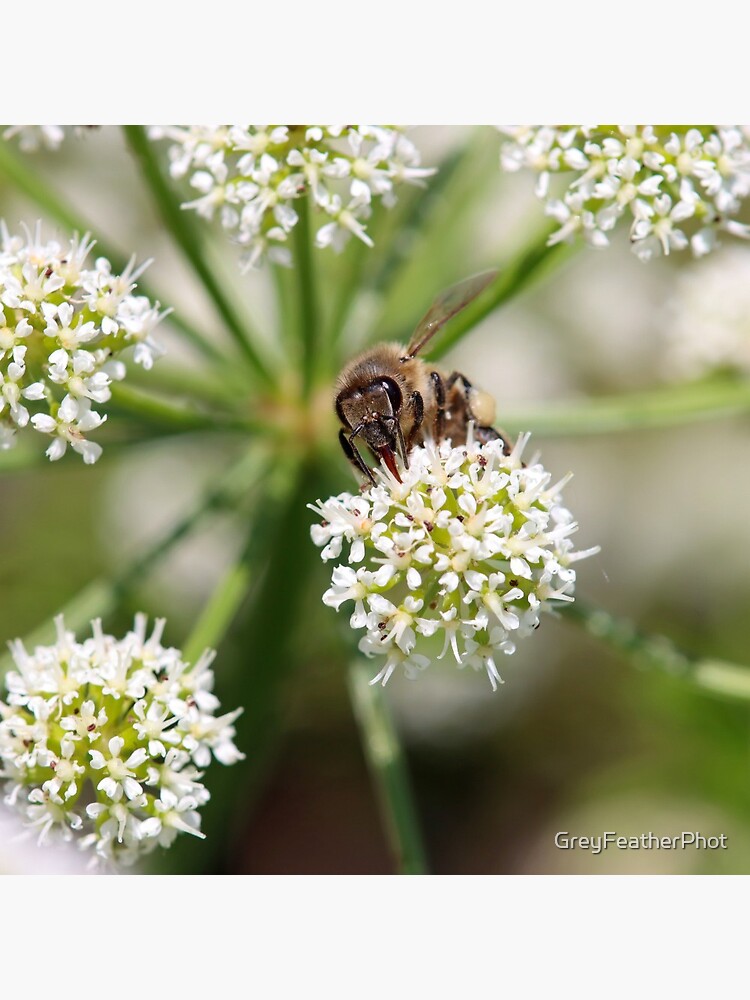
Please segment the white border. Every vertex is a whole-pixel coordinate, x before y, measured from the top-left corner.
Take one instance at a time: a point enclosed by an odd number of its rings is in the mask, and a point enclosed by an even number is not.
[[[466,0],[455,6],[385,0],[361,6],[338,0],[312,4],[229,3],[223,0],[191,7],[173,0],[136,0],[115,4],[81,0],[73,8],[52,0],[36,0],[32,8],[16,3],[3,10],[4,119],[106,123],[155,121],[282,120],[314,121],[373,120],[407,123],[506,123],[590,120],[711,121],[743,120],[747,87],[745,9],[726,0],[714,1],[706,27],[683,6],[640,2],[609,8],[547,0],[525,5]]]
[[[103,878],[4,878],[1,935],[7,970],[12,965],[39,996],[45,985],[53,996],[83,987],[125,996],[146,989],[151,996],[162,986],[175,996],[247,996],[336,1000],[508,997],[512,1000],[566,996],[579,998],[735,996],[745,977],[745,930],[741,915],[747,883],[736,877],[359,877],[113,877]]]

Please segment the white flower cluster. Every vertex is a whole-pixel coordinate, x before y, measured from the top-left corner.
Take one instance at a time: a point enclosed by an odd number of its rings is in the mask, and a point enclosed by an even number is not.
[[[166,314],[146,297],[132,294],[138,278],[149,262],[136,268],[134,257],[121,275],[113,274],[110,262],[101,256],[89,267],[85,260],[94,244],[85,236],[72,238],[67,245],[41,239],[41,226],[23,235],[11,235],[4,222],[0,227],[0,449],[15,444],[15,429],[30,426],[53,439],[46,453],[52,461],[61,458],[69,444],[89,465],[99,459],[102,446],[86,439],[107,417],[91,407],[111,399],[111,382],[125,377],[125,364],[116,355],[134,345],[134,360],[148,370],[162,350],[151,334]]]
[[[95,125],[77,125],[73,126],[53,125],[15,125],[7,128],[2,134],[2,138],[8,141],[17,140],[21,151],[27,153],[32,153],[44,149],[55,151],[61,146],[66,136],[72,132],[74,136],[81,138],[88,132],[102,127]]]
[[[629,217],[632,249],[643,260],[690,246],[697,257],[714,248],[718,229],[747,239],[750,227],[734,219],[750,190],[750,126],[726,126],[593,125],[589,126],[525,126],[499,129],[507,138],[501,149],[501,166],[508,171],[530,168],[540,173],[535,193],[546,202],[546,213],[561,225],[548,242],[554,244],[581,234],[592,246],[608,246],[609,233],[623,216]],[[550,194],[550,174],[567,173],[571,178],[561,199]]]
[[[8,140],[17,139],[21,150],[25,152],[35,152],[41,148],[45,148],[53,151],[59,148],[65,137],[65,127],[60,125],[16,125],[8,127],[3,133],[3,139]]]
[[[410,676],[450,653],[458,665],[486,670],[493,689],[502,682],[496,663],[497,653],[513,654],[516,639],[529,635],[539,625],[540,613],[558,601],[571,601],[576,575],[570,564],[599,550],[573,552],[570,535],[578,529],[569,512],[560,505],[560,491],[571,475],[550,486],[551,475],[538,463],[524,465],[521,456],[529,435],[522,435],[509,456],[503,454],[503,441],[475,444],[470,437],[465,446],[427,444],[411,450],[409,470],[403,469],[401,484],[390,473],[375,469],[378,482],[356,496],[346,493],[309,507],[324,520],[310,529],[325,561],[338,560],[346,546],[346,562],[334,565],[331,588],[323,596],[324,603],[338,610],[345,602],[355,603],[349,624],[355,629],[367,629],[359,647],[366,655],[385,657],[375,680],[385,684],[398,665]]]
[[[398,128],[363,125],[330,126],[316,125],[226,125],[222,126],[152,126],[149,138],[170,140],[170,172],[175,179],[188,176],[199,197],[182,205],[209,219],[218,213],[223,228],[245,249],[246,266],[255,267],[265,257],[288,266],[292,257],[285,241],[299,219],[294,201],[309,194],[326,221],[317,230],[316,245],[341,250],[352,234],[372,247],[364,223],[370,216],[373,199],[380,198],[389,207],[395,202],[394,188],[402,182],[419,183],[435,171],[421,167],[418,150]]]
[[[7,703],[0,702],[0,775],[7,781],[5,801],[20,811],[26,825],[36,832],[41,843],[51,840],[76,841],[82,849],[93,851],[92,862],[127,866],[158,845],[169,846],[180,831],[201,837],[199,809],[210,797],[200,779],[212,756],[225,765],[243,759],[233,742],[235,721],[241,709],[216,717],[219,704],[213,688],[212,652],[207,650],[192,667],[183,660],[179,650],[160,645],[165,620],[157,620],[152,634],[146,638],[146,615],[138,614],[133,629],[120,641],[102,631],[100,620],[93,621],[93,636],[80,643],[65,629],[62,617],[56,618],[57,642],[28,652],[19,639],[10,645],[17,669],[6,674]]]
[[[665,365],[668,377],[681,380],[698,378],[719,371],[738,372],[750,377],[750,248],[732,246],[721,250],[714,258],[699,267],[692,265],[680,270],[675,279],[674,292],[666,302],[662,324],[666,342]]]

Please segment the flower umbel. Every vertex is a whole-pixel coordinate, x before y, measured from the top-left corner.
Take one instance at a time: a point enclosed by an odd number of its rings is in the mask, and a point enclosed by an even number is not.
[[[99,619],[93,622],[93,636],[80,643],[65,627],[61,616],[56,619],[57,643],[27,652],[19,639],[10,644],[17,670],[7,673],[7,703],[0,702],[0,776],[6,780],[6,802],[15,807],[42,843],[50,839],[75,840],[102,862],[128,866],[159,844],[167,847],[181,831],[201,838],[199,808],[210,796],[200,779],[212,756],[227,765],[243,758],[233,743],[235,721],[241,709],[217,717],[218,700],[213,693],[212,651],[207,650],[193,666],[183,661],[179,650],[160,645],[165,620],[158,620],[150,637],[146,636],[146,616],[138,614],[132,631],[120,640],[103,633]]]
[[[379,197],[388,208],[395,203],[395,189],[401,182],[418,183],[435,171],[421,167],[418,150],[398,128],[366,125],[329,126],[317,125],[226,125],[218,126],[154,126],[149,132],[151,139],[169,139],[170,172],[175,179],[188,176],[199,197],[182,205],[209,219],[218,214],[224,229],[246,249],[245,262],[253,268],[266,256],[277,263],[290,264],[287,236],[299,220],[293,202],[309,193],[326,221],[317,229],[316,244],[340,250],[352,235],[373,246],[364,224],[369,217],[373,200]]]
[[[121,275],[113,274],[110,262],[101,256],[89,267],[85,262],[94,244],[86,237],[73,237],[67,245],[41,239],[41,226],[21,236],[11,235],[3,222],[0,227],[0,448],[14,445],[16,428],[30,427],[53,438],[46,452],[51,461],[61,458],[69,445],[90,465],[101,455],[101,446],[86,437],[107,419],[93,407],[111,399],[111,382],[125,378],[126,366],[118,357],[127,347],[134,347],[134,360],[149,369],[162,351],[150,334],[166,314],[146,297],[133,294],[138,278],[149,262],[137,267],[133,258]]]
[[[713,249],[719,229],[747,239],[750,227],[734,219],[750,190],[750,129],[746,126],[593,125],[589,126],[525,126],[500,129],[508,138],[501,148],[501,166],[510,172],[526,167],[539,172],[536,194],[546,202],[546,213],[561,225],[549,240],[551,244],[581,236],[598,248],[609,244],[609,233],[622,217],[629,217],[632,249],[643,260],[690,246],[697,257]],[[570,179],[561,199],[550,193],[550,174],[565,173]]]
[[[324,520],[310,532],[325,561],[337,560],[345,552],[347,562],[334,565],[331,588],[323,596],[324,603],[337,609],[352,601],[351,628],[366,630],[359,647],[366,655],[385,658],[373,682],[385,683],[399,665],[412,677],[436,658],[450,657],[461,667],[469,665],[486,671],[494,691],[501,680],[496,661],[498,653],[513,654],[516,641],[537,629],[541,613],[561,601],[571,601],[576,576],[572,563],[598,551],[598,547],[575,553],[570,537],[579,527],[560,502],[560,491],[570,476],[550,486],[551,475],[537,462],[525,466],[521,457],[529,435],[522,435],[509,456],[504,454],[502,440],[477,445],[470,436],[467,445],[453,448],[449,442],[414,448],[400,484],[390,473],[375,469],[377,484],[356,495],[346,493],[310,506]]]

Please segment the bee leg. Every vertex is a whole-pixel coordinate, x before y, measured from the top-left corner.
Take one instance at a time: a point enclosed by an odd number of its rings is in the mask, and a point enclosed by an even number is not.
[[[354,434],[348,436],[343,428],[339,432],[339,440],[343,451],[349,461],[357,470],[365,475],[374,486],[375,480],[370,468],[365,463],[356,447],[353,443]]]
[[[505,435],[492,427],[478,424],[475,416],[471,407],[470,396],[473,386],[461,372],[453,372],[446,381],[446,389],[450,390],[457,381],[461,381],[463,388],[467,417],[475,423],[474,436],[481,444],[493,440],[503,440],[503,451],[506,456],[512,452],[512,446]]]
[[[512,448],[506,437],[494,428],[480,425],[476,425],[474,429],[474,436],[477,441],[483,444],[493,440],[503,440],[503,453],[508,456],[511,452]]]
[[[475,425],[474,432],[474,436],[476,440],[483,444],[493,440],[501,440],[503,443],[503,454],[507,456],[511,454],[513,446],[506,436],[493,427],[480,425]]]
[[[409,469],[409,461],[408,454],[402,429],[399,421],[396,417],[393,418],[394,429],[399,451],[404,462],[405,467]],[[421,404],[421,395],[419,398]]]
[[[417,435],[422,425],[424,416],[424,402],[421,393],[416,391],[411,394],[410,400],[413,412],[413,424],[409,434],[406,451],[410,451],[414,444]],[[406,464],[408,469],[408,460],[405,459]]]
[[[450,390],[456,382],[460,380],[463,384],[464,392],[466,398],[467,406],[469,401],[469,393],[472,388],[471,384],[462,373],[455,371],[447,378],[446,385],[445,384],[446,390]]]
[[[430,374],[436,401],[436,411],[434,427],[435,440],[439,442],[443,439],[445,427],[445,403],[446,393],[442,378],[438,372],[434,371]]]
[[[393,438],[395,447],[392,449],[401,456],[405,466],[408,470],[409,466],[408,455],[402,429],[399,421],[397,417],[381,417],[381,424]],[[375,452],[373,452],[376,461],[380,461],[380,456]]]

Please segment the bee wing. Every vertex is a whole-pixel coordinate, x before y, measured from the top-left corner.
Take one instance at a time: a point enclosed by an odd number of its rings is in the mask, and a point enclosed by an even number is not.
[[[487,271],[469,278],[452,286],[440,294],[435,300],[428,311],[416,326],[407,349],[407,357],[415,357],[445,323],[462,310],[486,288],[497,277],[498,271]]]

